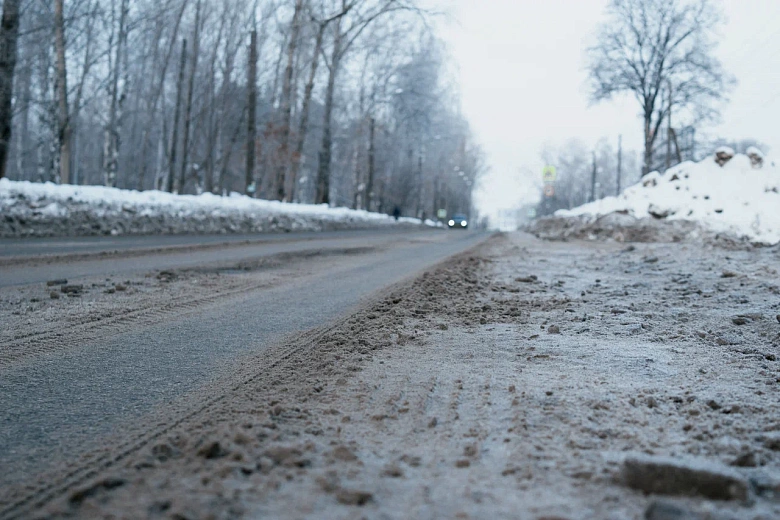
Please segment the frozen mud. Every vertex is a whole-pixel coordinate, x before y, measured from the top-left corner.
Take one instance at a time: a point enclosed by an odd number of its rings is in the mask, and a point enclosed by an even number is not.
[[[3,502],[46,518],[378,518],[681,519],[774,519],[780,515],[780,260],[774,250],[732,251],[700,245],[542,242],[523,234],[500,236],[405,285],[388,290],[356,314],[246,360],[234,374],[115,438],[86,458],[42,479],[36,492],[21,488]],[[78,463],[89,469],[87,478],[72,478]]]

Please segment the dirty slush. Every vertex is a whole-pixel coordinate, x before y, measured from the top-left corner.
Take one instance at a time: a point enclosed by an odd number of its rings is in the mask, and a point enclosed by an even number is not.
[[[40,517],[117,518],[384,518],[677,519],[780,519],[780,258],[776,249],[732,250],[704,245],[543,242],[524,234],[500,235],[407,283],[387,291],[354,315],[266,350],[246,363],[227,381],[166,412],[167,427],[130,442],[115,440],[91,455],[97,462],[88,478],[68,481],[68,467],[51,475],[52,490],[30,497]],[[28,486],[3,501],[8,504],[31,492]]]

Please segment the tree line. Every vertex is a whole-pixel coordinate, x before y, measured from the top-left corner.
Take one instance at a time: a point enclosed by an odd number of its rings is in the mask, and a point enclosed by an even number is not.
[[[431,216],[441,207],[450,213],[470,210],[472,190],[485,167],[483,155],[459,109],[456,87],[448,74],[446,50],[431,27],[433,14],[410,0],[3,0],[0,54],[0,174],[15,180],[100,185],[141,190],[160,189],[175,193],[242,193],[263,199],[328,204],[390,213],[397,206],[405,215]]]

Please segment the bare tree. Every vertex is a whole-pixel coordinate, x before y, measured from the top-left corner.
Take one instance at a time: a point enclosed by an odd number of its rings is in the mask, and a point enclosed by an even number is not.
[[[183,87],[185,71],[187,48],[187,40],[185,37],[182,41],[178,78],[176,85],[176,100],[174,112],[172,133],[170,145],[169,170],[167,182],[167,191],[172,193],[178,192],[180,187],[176,178],[177,151],[178,145],[178,130],[180,115],[183,93]]]
[[[458,101],[444,72],[443,57],[414,0],[219,0],[30,0],[19,2],[17,84],[13,97],[13,139],[8,145],[8,176],[17,179],[52,180],[190,192],[195,178],[195,191],[244,192],[253,196],[312,202],[316,200],[381,211],[400,206],[405,214],[430,214],[438,206],[468,211],[470,192],[480,168],[479,149],[470,138],[468,126],[457,110]]]
[[[333,40],[329,60],[325,61],[328,71],[328,78],[324,103],[323,129],[317,176],[317,188],[315,200],[316,204],[329,203],[329,198],[332,151],[332,119],[336,80],[346,56],[360,36],[370,25],[383,16],[396,11],[410,9],[406,4],[398,0],[381,0],[377,2],[362,2],[358,0],[340,0],[341,12],[345,14],[349,13],[349,18],[339,17],[333,25]]]
[[[330,23],[346,15],[351,7],[348,5],[348,9],[344,9],[332,16],[322,19],[314,15],[310,16],[316,28],[315,35],[315,41],[312,52],[308,78],[305,86],[295,151],[291,159],[290,176],[290,196],[294,201],[298,180],[298,175],[305,145],[310,114],[310,108],[319,62],[320,54],[322,50],[325,32]]]
[[[287,61],[283,81],[281,100],[281,116],[280,129],[281,133],[277,159],[275,185],[276,191],[275,195],[278,200],[287,200],[287,192],[286,188],[288,163],[290,159],[289,154],[289,145],[292,110],[293,73],[297,46],[300,38],[301,24],[301,18],[303,14],[304,4],[303,0],[295,0],[295,3],[287,49]]]
[[[109,120],[105,130],[103,167],[104,173],[104,182],[106,186],[116,186],[119,146],[119,106],[122,102],[119,93],[119,79],[123,64],[124,53],[127,37],[127,30],[128,0],[121,0],[119,8],[119,24],[116,36],[116,46],[109,86],[110,97]],[[115,6],[112,1],[112,19],[114,16]]]
[[[56,60],[56,81],[58,124],[58,152],[56,156],[59,167],[59,182],[66,184],[70,182],[71,133],[67,93],[67,74],[65,50],[65,27],[63,11],[63,0],[55,0],[54,13],[54,25]]]
[[[2,23],[0,27],[0,179],[5,176],[7,158],[12,129],[12,106],[13,82],[16,63],[18,30],[19,26],[19,0],[5,0],[3,4]]]
[[[158,82],[153,84],[152,91],[145,96],[147,105],[147,114],[150,119],[144,130],[141,140],[141,169],[138,181],[138,189],[143,189],[145,180],[148,161],[147,158],[152,128],[158,117],[158,105],[165,86],[168,67],[177,40],[180,23],[188,3],[188,0],[182,0],[175,18],[173,30],[169,40],[168,48],[163,58]],[[157,42],[161,39],[165,25],[163,18],[159,16],[155,23],[154,39],[153,66],[155,70],[159,64],[159,47]],[[159,144],[162,144],[164,133],[160,137]]]
[[[248,96],[247,101],[248,116],[247,119],[247,125],[245,188],[245,193],[251,195],[256,193],[256,186],[254,180],[256,135],[256,119],[257,93],[257,31],[253,29],[251,33],[250,42],[248,52],[248,64],[247,87]]]
[[[178,182],[179,192],[183,192],[186,182],[187,165],[189,158],[190,132],[192,113],[193,96],[195,85],[195,79],[198,63],[200,39],[200,24],[201,0],[196,1],[196,8],[193,35],[193,47],[187,91],[187,97],[185,106],[183,136],[182,153],[182,162]]]
[[[608,10],[609,19],[598,29],[596,45],[589,49],[589,78],[592,100],[597,103],[622,93],[632,94],[641,106],[644,128],[644,172],[651,170],[654,145],[663,122],[673,108],[678,118],[687,117],[693,121],[699,121],[717,116],[717,102],[723,100],[733,82],[714,55],[715,41],[714,32],[723,19],[711,0],[611,0]]]

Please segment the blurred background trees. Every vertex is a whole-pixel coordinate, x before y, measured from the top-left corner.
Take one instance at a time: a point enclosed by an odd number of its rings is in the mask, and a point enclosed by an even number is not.
[[[108,185],[136,189],[164,189],[180,193],[240,192],[267,199],[317,202],[390,213],[397,205],[405,215],[432,217],[439,208],[468,213],[477,177],[485,168],[483,156],[460,112],[456,89],[447,74],[447,53],[428,24],[430,14],[408,0],[4,0],[0,55],[0,123],[2,123],[3,88],[13,88],[5,173],[10,179]],[[17,12],[18,39],[12,21]],[[15,64],[7,62],[9,53],[16,56]]]

